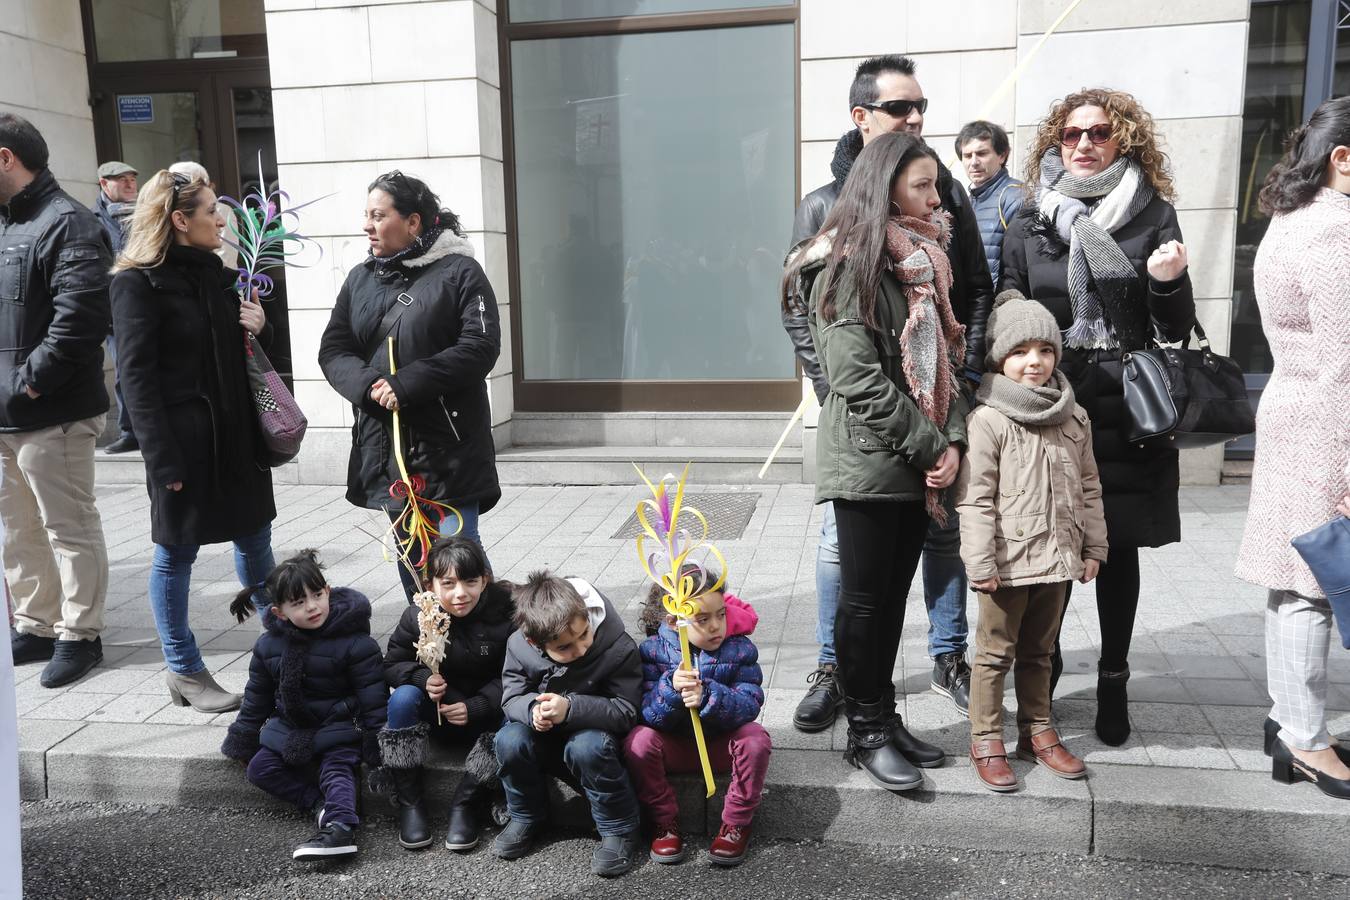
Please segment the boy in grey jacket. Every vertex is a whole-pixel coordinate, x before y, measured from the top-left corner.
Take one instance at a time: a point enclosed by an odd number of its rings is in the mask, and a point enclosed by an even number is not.
[[[592,857],[592,873],[610,878],[630,870],[638,840],[639,813],[637,800],[624,764],[621,740],[638,721],[641,699],[641,664],[638,649],[611,603],[597,589],[581,578],[559,578],[546,571],[536,571],[514,593],[517,631],[508,639],[502,679],[503,709],[507,723],[496,733],[495,746],[511,820],[494,842],[494,853],[505,860],[526,856],[548,817],[548,777],[561,777],[587,796],[602,841]]]

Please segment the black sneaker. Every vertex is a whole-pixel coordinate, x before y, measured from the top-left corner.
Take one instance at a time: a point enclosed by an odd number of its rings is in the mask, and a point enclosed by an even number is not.
[[[968,716],[971,671],[965,659],[964,652],[951,652],[936,656],[931,681],[931,687],[935,692],[951,699],[957,709],[963,714]]]
[[[635,830],[626,834],[614,835],[602,835],[600,844],[593,853],[591,865],[591,873],[603,877],[616,877],[624,874],[632,869],[639,839],[639,832]]]
[[[809,733],[823,731],[832,726],[840,709],[845,701],[837,677],[836,664],[823,663],[806,678],[811,686],[805,696],[799,703],[794,714],[793,723],[798,730]]]
[[[331,823],[322,827],[316,835],[296,846],[292,855],[294,860],[309,861],[353,855],[358,852],[353,829],[348,826],[337,823]]]
[[[81,678],[102,660],[101,638],[96,638],[91,641],[77,640],[56,640],[51,659],[40,675],[40,683],[43,687],[52,688],[63,686]]]
[[[119,454],[128,452],[139,449],[139,444],[137,438],[131,434],[125,434],[103,448],[104,454]]]
[[[56,642],[55,637],[44,637],[39,635],[19,632],[11,627],[10,631],[13,660],[15,665],[52,659]]]
[[[513,818],[497,836],[493,845],[493,852],[500,859],[513,860],[529,854],[541,826],[523,823]]]

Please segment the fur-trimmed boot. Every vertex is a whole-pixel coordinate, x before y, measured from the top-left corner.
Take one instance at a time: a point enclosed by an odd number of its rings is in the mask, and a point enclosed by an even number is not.
[[[449,814],[449,821],[445,845],[447,849],[461,851],[473,848],[478,842],[480,829],[478,810],[484,799],[500,789],[499,768],[494,749],[495,733],[481,734],[466,756],[464,773],[452,799]]]
[[[423,802],[422,769],[427,750],[429,727],[425,722],[401,729],[384,729],[379,732],[379,742],[383,764],[383,772],[387,780],[384,793],[390,793],[399,813],[399,844],[408,850],[427,847],[433,840],[428,819]]]

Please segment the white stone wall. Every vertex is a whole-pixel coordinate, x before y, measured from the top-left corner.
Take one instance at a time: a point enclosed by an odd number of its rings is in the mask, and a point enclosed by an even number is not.
[[[1245,0],[1195,0],[1183,4],[1162,0],[1084,0],[1047,40],[1021,74],[1014,89],[992,104],[987,101],[1009,72],[1033,50],[1070,0],[801,0],[801,189],[803,194],[828,181],[834,142],[849,126],[847,92],[853,67],[864,57],[886,52],[905,52],[918,62],[917,76],[930,102],[924,134],[946,159],[955,159],[952,137],[963,123],[979,116],[1016,130],[1012,167],[1020,172],[1023,151],[1051,101],[1084,86],[1108,86],[1132,92],[1156,119],[1171,159],[1179,194],[1177,208],[1189,255],[1200,320],[1219,353],[1228,349],[1239,154],[1246,55],[1248,4]],[[1223,448],[1183,453],[1183,479],[1217,484]],[[808,463],[813,440],[807,435]]]
[[[419,0],[390,3],[377,0],[265,0],[280,184],[297,202],[332,194],[304,211],[303,232],[318,239],[325,255],[320,266],[287,272],[296,394],[312,424],[300,461],[302,481],[329,481],[344,470],[352,415],[349,404],[328,386],[316,362],[319,340],[346,272],[367,256],[367,242],[361,231],[367,184],[379,173],[395,168],[424,179],[460,217],[496,292],[503,326],[502,355],[488,381],[497,443],[507,442],[512,403],[501,113],[495,0]]]
[[[92,204],[97,194],[96,156],[79,0],[0,0],[0,109],[26,117],[41,131],[50,149],[50,166],[62,186],[83,203]]]

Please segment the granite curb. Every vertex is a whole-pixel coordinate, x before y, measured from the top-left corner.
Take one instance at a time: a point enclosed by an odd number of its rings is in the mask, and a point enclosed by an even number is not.
[[[1099,763],[1091,765],[1088,780],[1066,782],[1029,763],[1013,761],[1024,787],[1014,794],[993,795],[978,784],[966,757],[953,757],[944,768],[926,770],[924,788],[902,794],[889,794],[843,763],[837,750],[775,749],[755,827],[757,835],[867,845],[915,845],[984,850],[1053,852],[1249,868],[1305,870],[1350,875],[1350,860],[1328,849],[1350,844],[1350,806],[1320,795],[1312,785],[1282,786],[1262,772],[1206,770]],[[19,724],[22,799],[88,800],[189,807],[258,808],[278,804],[246,781],[241,766],[218,753],[223,730],[220,726],[89,723],[25,719]],[[726,779],[720,779],[718,795],[705,800],[701,778],[680,776],[676,779],[685,830],[704,835],[717,829]],[[463,756],[437,748],[429,764],[428,799],[433,810],[447,805]],[[554,820],[581,827],[589,823],[583,800],[563,784],[554,796]],[[366,812],[390,812],[388,802],[367,792],[362,800]]]

